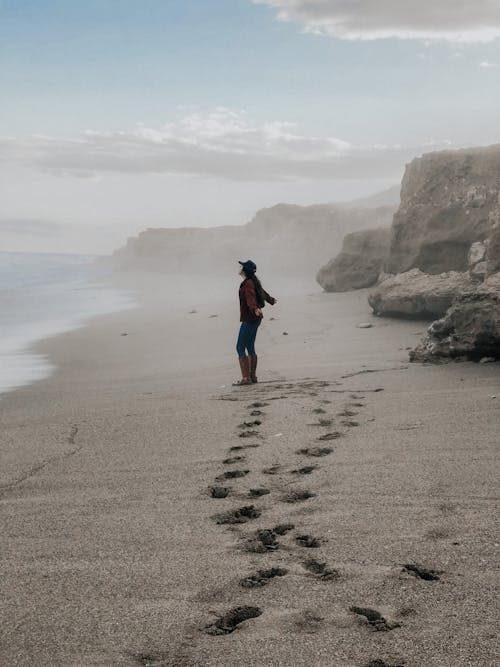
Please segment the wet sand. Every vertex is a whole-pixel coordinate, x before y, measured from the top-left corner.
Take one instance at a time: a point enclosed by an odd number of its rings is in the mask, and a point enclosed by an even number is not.
[[[233,389],[230,382],[237,377],[234,345],[238,322],[232,284],[227,295],[216,288],[171,302],[164,291],[144,299],[144,308],[97,318],[87,326],[38,345],[59,367],[54,377],[1,397],[2,628],[1,665],[210,665],[359,666],[396,667],[493,666],[500,662],[495,632],[499,550],[496,453],[500,421],[500,376],[498,364],[409,365],[406,348],[415,344],[425,324],[370,318],[364,291],[329,296],[309,287],[299,291],[275,290],[281,301],[274,309],[267,307],[258,339],[260,384]],[[356,327],[359,322],[372,322],[370,330]]]

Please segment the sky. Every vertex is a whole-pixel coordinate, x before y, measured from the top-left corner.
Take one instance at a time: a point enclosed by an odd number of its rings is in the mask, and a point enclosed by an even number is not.
[[[18,251],[109,253],[146,227],[208,226],[246,223],[259,208],[282,202],[305,204],[352,200],[400,183],[406,163],[425,152],[500,142],[500,0],[407,0],[146,0],[0,0],[0,250]]]

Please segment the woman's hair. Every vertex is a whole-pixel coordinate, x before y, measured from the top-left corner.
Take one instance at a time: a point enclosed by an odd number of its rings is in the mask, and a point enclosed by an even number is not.
[[[262,285],[260,281],[254,272],[248,272],[243,269],[245,276],[253,282],[255,287],[256,297],[257,304],[262,308],[265,304],[264,291]]]

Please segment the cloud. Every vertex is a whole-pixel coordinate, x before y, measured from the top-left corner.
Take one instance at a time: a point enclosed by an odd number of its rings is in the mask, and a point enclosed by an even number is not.
[[[500,67],[500,64],[487,61],[483,61],[478,65],[482,68],[486,68],[490,69],[492,68],[496,68]]]
[[[358,179],[389,176],[399,176],[405,163],[424,150],[435,149],[446,146],[445,142],[430,146],[358,146],[334,137],[307,136],[299,132],[294,124],[287,122],[272,122],[257,124],[249,119],[244,111],[234,111],[224,108],[219,108],[208,114],[193,113],[157,129],[139,126],[133,131],[96,132],[88,131],[77,139],[65,139],[37,136],[22,138],[8,137],[0,138],[0,154],[6,162],[36,167],[60,177],[71,176],[89,178],[107,172],[138,174],[181,174],[205,177],[218,177],[234,181],[247,181],[337,179]]]
[[[368,40],[392,38],[409,39],[445,40],[461,42],[488,42],[500,36],[500,3],[496,0],[477,0],[473,2],[459,3],[455,0],[422,0],[418,2],[401,0],[252,0],[256,4],[262,4],[276,9],[279,20],[290,21],[302,24],[307,32],[330,35],[341,39],[356,40]]]

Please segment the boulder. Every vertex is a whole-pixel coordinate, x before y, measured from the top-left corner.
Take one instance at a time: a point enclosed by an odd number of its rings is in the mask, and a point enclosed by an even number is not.
[[[439,275],[427,275],[416,268],[404,273],[388,277],[384,280],[369,294],[368,301],[376,315],[412,318],[431,319],[442,316],[451,305],[455,296],[472,285],[471,279],[467,273],[453,272],[444,273]]]
[[[478,361],[482,359],[500,359],[500,271],[486,279],[484,283],[465,291],[456,298],[453,304],[444,317],[431,324],[423,341],[410,354],[410,361],[437,361],[460,357]]]
[[[340,292],[369,287],[376,283],[389,249],[390,237],[390,228],[380,228],[356,232],[348,234],[344,238],[341,252],[321,268],[316,277],[317,281],[326,292]]]
[[[491,147],[437,152],[426,154],[407,165],[402,184],[400,206],[393,219],[391,245],[385,269],[389,274],[402,273],[416,267],[428,274],[438,274],[443,272],[468,270],[468,255],[471,244],[487,239],[500,214],[500,144]]]

